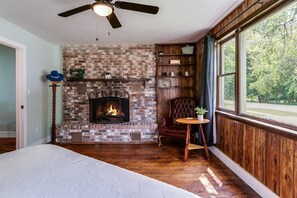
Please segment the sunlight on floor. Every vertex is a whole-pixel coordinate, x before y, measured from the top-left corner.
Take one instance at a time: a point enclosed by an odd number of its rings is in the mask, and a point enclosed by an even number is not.
[[[209,173],[219,186],[220,187],[222,187],[223,183],[222,183],[220,179],[219,181],[219,179],[213,172],[210,168],[207,168],[207,172]]]
[[[212,195],[218,195],[218,193],[215,189],[213,185],[211,183],[207,178],[205,174],[203,172],[199,178],[199,179],[208,193]],[[207,168],[207,174],[206,172],[207,176],[209,174],[214,180],[219,187],[222,187],[223,185],[223,183],[221,181],[214,173],[210,168]]]
[[[207,192],[214,195],[218,195],[218,193],[214,188],[213,186],[209,181],[203,173],[199,178],[199,179],[205,188]]]

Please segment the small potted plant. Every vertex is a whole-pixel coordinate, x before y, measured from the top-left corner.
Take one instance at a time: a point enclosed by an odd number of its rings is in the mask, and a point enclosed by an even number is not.
[[[208,113],[208,110],[202,107],[197,106],[197,107],[194,108],[195,111],[198,117],[198,120],[203,120],[204,119],[204,115],[207,111]]]

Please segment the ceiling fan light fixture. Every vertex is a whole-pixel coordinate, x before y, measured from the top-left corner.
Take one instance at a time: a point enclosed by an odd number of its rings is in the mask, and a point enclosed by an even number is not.
[[[92,5],[92,9],[97,15],[102,16],[106,16],[110,15],[113,11],[113,9],[110,5],[103,2],[97,2]]]

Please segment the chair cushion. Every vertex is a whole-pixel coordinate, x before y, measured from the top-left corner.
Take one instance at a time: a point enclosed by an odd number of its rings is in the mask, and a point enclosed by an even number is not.
[[[174,125],[173,123],[173,125],[162,127],[159,128],[159,135],[168,136],[172,136],[176,137],[185,138],[186,136],[186,125]]]

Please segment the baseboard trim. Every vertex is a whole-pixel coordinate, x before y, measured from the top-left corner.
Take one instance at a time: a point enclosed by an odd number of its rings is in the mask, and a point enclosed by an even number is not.
[[[3,138],[15,138],[16,136],[16,131],[0,131],[0,137]]]
[[[258,180],[236,163],[227,156],[217,148],[213,146],[209,147],[209,150],[216,156],[227,166],[238,176],[254,190],[262,197],[277,198],[279,198],[279,196],[272,191],[262,183]]]

